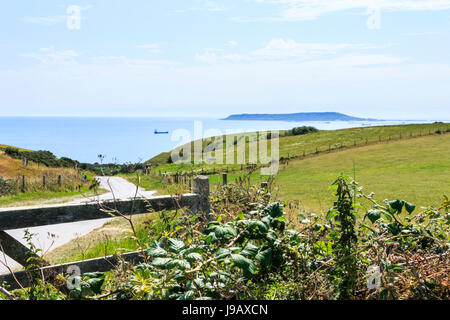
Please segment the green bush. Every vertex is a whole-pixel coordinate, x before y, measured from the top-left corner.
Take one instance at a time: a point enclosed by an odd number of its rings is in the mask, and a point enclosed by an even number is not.
[[[308,126],[303,126],[301,127],[297,127],[290,130],[288,130],[284,132],[284,136],[289,136],[304,135],[310,133],[318,132],[319,131],[317,128]]]
[[[21,159],[25,158],[30,161],[49,167],[63,167],[72,168],[81,164],[78,161],[65,157],[58,159],[54,154],[49,151],[19,151],[17,148],[8,147],[4,149],[5,154],[13,158],[17,159]]]
[[[340,177],[330,186],[337,200],[324,217],[300,210],[295,225],[285,212],[286,204],[273,201],[270,192],[256,187],[227,185],[220,187],[211,194],[212,213],[195,215],[189,211],[167,218],[162,212],[162,218],[155,221],[157,233],[148,237],[154,240],[147,246],[143,263],[126,268],[120,267],[108,273],[85,274],[79,277],[81,285],[79,290],[64,298],[92,298],[99,295],[112,299],[152,299],[185,300],[237,299],[242,300],[265,299],[449,299],[448,274],[450,235],[450,202],[446,197],[439,208],[429,207],[418,210],[413,204],[401,199],[376,201],[373,194],[366,195],[354,180]],[[374,266],[380,269],[378,287],[370,288],[372,275],[367,272]]]

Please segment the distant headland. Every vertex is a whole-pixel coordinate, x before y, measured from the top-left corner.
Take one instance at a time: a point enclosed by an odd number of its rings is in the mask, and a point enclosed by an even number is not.
[[[234,114],[227,117],[221,120],[245,120],[249,121],[253,120],[258,121],[293,121],[297,122],[306,121],[380,121],[380,120],[368,118],[360,118],[347,115],[341,113],[333,112],[307,112],[305,113],[277,114]]]

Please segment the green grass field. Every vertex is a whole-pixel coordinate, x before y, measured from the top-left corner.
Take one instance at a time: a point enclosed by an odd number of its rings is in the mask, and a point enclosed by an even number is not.
[[[438,205],[444,194],[450,195],[450,135],[446,134],[371,145],[365,147],[320,155],[302,160],[294,160],[281,168],[278,177],[279,194],[282,199],[289,200],[300,200],[303,207],[313,211],[326,211],[332,203],[332,197],[327,188],[339,174],[343,173],[353,177],[355,166],[356,179],[367,193],[375,192],[375,197],[381,200],[394,197],[404,199],[412,202],[419,206]]]
[[[303,208],[316,212],[326,212],[333,202],[333,198],[328,188],[337,176],[341,174],[352,176],[356,173],[356,179],[367,193],[374,192],[377,199],[381,200],[393,197],[402,198],[414,203],[418,206],[439,205],[444,194],[450,195],[450,135],[446,134],[434,135],[369,144],[358,147],[338,150],[311,155],[304,158],[291,159],[288,163],[280,165],[280,169],[276,179],[276,188],[275,192],[278,198],[289,201],[298,200]],[[144,187],[158,189],[161,184],[158,176],[154,175],[145,178],[146,182]],[[260,175],[258,169],[251,177],[251,183],[258,183],[268,178]],[[209,175],[212,187],[221,183],[222,179],[221,174]],[[244,176],[246,172],[237,172],[228,174],[228,180],[231,184],[238,178]]]

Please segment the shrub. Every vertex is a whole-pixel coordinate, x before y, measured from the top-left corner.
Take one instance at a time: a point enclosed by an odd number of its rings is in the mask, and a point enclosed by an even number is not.
[[[157,234],[148,235],[152,240],[145,251],[145,261],[137,265],[117,268],[106,276],[102,273],[80,275],[81,288],[76,298],[85,298],[100,295],[113,299],[171,299],[184,300],[201,299],[449,299],[449,250],[450,202],[446,197],[439,208],[427,207],[418,212],[415,205],[401,199],[376,201],[373,194],[366,195],[354,180],[340,176],[331,186],[337,200],[324,217],[303,211],[297,212],[297,228],[285,212],[286,204],[273,200],[269,190],[242,184],[221,186],[211,194],[212,213],[207,215],[179,210],[171,217],[164,212],[154,223]],[[378,287],[371,287],[373,275],[367,273],[374,266],[379,268]]]
[[[284,136],[291,136],[302,135],[310,133],[318,132],[319,130],[314,127],[307,126],[303,126],[301,127],[297,127],[290,130],[288,130],[284,132]]]

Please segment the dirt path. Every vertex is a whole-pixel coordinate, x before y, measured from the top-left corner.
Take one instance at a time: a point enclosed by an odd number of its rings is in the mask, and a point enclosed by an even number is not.
[[[86,234],[104,225],[108,221],[112,218],[103,219],[78,222],[29,228],[29,231],[34,234],[33,241],[36,247],[41,249],[43,253],[50,251],[78,237]],[[141,198],[149,198],[157,191],[146,191],[140,187],[137,191],[135,185],[120,177],[95,177],[100,183],[101,188],[112,191],[96,197],[91,197],[69,202],[72,204],[80,204],[99,201],[115,200],[121,200],[132,199],[136,197]],[[26,245],[26,241],[23,239],[25,229],[16,229],[14,230],[8,230],[7,233]],[[14,269],[20,267],[14,260],[7,258],[8,265]],[[8,271],[0,262],[0,274]],[[0,261],[4,262],[4,258],[0,255]],[[6,207],[4,210],[8,210]]]

